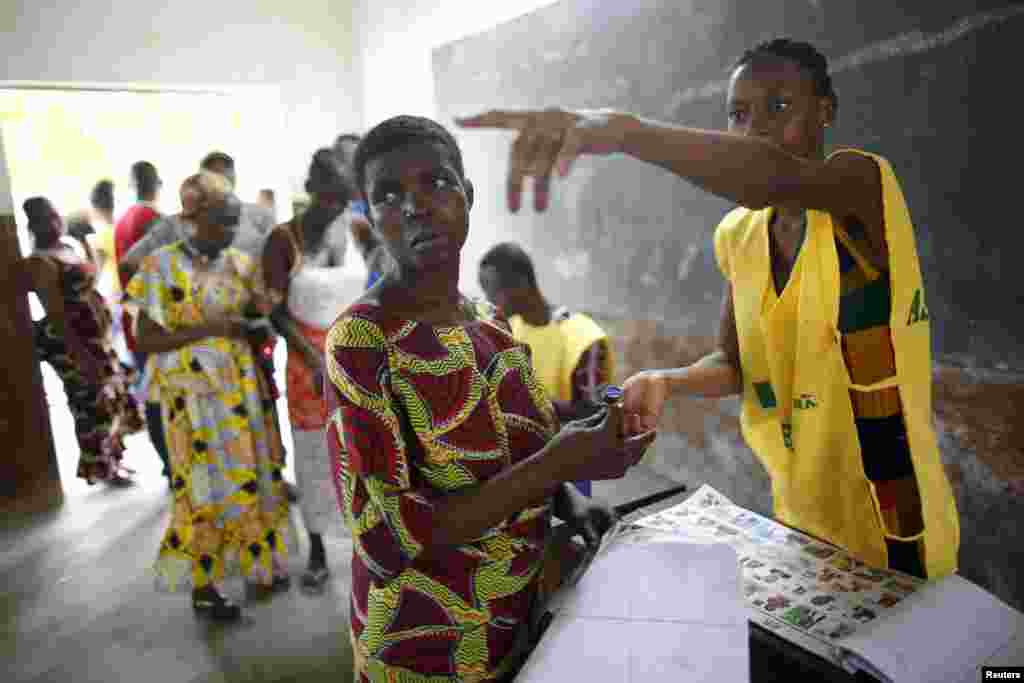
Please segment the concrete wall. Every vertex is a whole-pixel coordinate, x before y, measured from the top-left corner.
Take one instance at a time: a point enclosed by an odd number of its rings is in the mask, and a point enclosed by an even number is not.
[[[508,0],[501,2],[464,2],[457,0],[397,0],[393,3],[358,0],[353,9],[363,69],[364,92],[362,113],[365,130],[391,116],[408,114],[439,118],[435,74],[432,53],[438,46],[494,27],[512,19],[552,4],[552,0]],[[498,196],[491,184],[487,183],[472,210],[472,229],[462,255],[461,284],[465,291],[480,294],[476,281],[476,262],[481,254],[501,236],[495,225],[493,206]]]
[[[143,2],[128,0],[93,0],[84,3],[71,0],[4,0],[0,5],[0,81],[83,82],[245,87],[262,86],[254,95],[253,110],[280,109],[276,127],[272,116],[264,135],[252,144],[272,147],[292,184],[304,174],[312,149],[331,141],[340,130],[360,125],[361,71],[354,42],[351,3],[313,0],[285,3],[266,0]]]

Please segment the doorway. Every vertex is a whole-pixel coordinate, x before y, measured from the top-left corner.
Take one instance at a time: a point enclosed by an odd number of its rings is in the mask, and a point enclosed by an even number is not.
[[[115,218],[136,202],[128,170],[138,160],[152,161],[165,181],[158,205],[163,214],[180,211],[178,188],[182,180],[197,171],[200,159],[212,150],[222,150],[235,158],[238,169],[238,195],[245,201],[255,201],[259,189],[271,188],[279,198],[288,197],[293,190],[287,170],[280,167],[280,145],[284,145],[284,120],[275,88],[214,89],[107,86],[101,85],[0,83],[0,133],[4,142],[21,255],[30,254],[32,247],[21,205],[28,196],[43,195],[65,216],[88,209],[91,189],[100,179],[112,179],[115,185]],[[92,490],[74,475],[79,451],[61,380],[45,363],[41,370],[60,473],[66,495],[77,495]],[[126,465],[138,470],[142,484],[164,486],[157,457],[144,432],[127,439]],[[32,319],[43,318],[43,309],[34,295],[28,296]]]

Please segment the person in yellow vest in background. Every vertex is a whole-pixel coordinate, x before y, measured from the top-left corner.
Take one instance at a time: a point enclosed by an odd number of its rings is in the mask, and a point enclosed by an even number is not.
[[[598,409],[600,389],[612,381],[614,368],[613,357],[608,336],[589,316],[550,304],[539,289],[532,261],[527,253],[516,243],[501,243],[490,249],[481,259],[478,274],[481,287],[492,303],[499,307],[508,318],[514,338],[529,346],[535,374],[550,398],[562,423],[589,416]],[[591,482],[578,481],[575,486],[587,496],[591,496]]]
[[[864,562],[932,579],[955,572],[960,539],[959,518],[933,430],[930,320],[910,216],[894,171],[885,158],[850,148],[824,154],[826,133],[835,119],[838,104],[825,57],[809,44],[779,38],[747,50],[732,68],[727,97],[728,132],[693,129],[612,111],[494,111],[459,121],[463,126],[517,129],[508,184],[510,209],[518,210],[524,177],[534,177],[536,209],[545,209],[552,169],[566,175],[574,159],[584,154],[623,153],[660,167],[738,205],[714,231],[715,254],[726,281],[717,350],[688,367],[643,371],[624,382],[626,417],[632,432],[654,426],[671,396],[742,397],[743,436],[771,475],[776,518],[839,546]]]

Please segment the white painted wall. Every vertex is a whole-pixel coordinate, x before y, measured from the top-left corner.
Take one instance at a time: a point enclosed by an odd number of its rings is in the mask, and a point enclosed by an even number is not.
[[[13,200],[11,192],[11,184],[8,171],[4,144],[2,131],[0,131],[0,215],[10,215],[14,214],[14,209]]]
[[[537,9],[552,4],[555,0],[511,0],[472,2],[465,0],[393,0],[387,3],[376,0],[355,0],[353,12],[361,52],[364,78],[363,119],[367,127],[393,115],[410,114],[433,117],[437,114],[430,50],[440,45],[483,31]]]
[[[280,157],[282,171],[294,179],[303,176],[313,149],[331,142],[340,130],[358,127],[361,119],[360,95],[362,70],[356,66],[357,53],[353,45],[351,3],[337,0],[174,0],[170,3],[159,0],[3,0],[0,4],[0,81],[134,83],[170,85],[271,86],[254,98],[254,107],[280,108],[281,122],[253,144],[275,146]]]
[[[353,13],[363,72],[364,93],[362,98],[364,130],[393,115],[408,114],[437,118],[437,109],[431,52],[438,46],[481,32],[553,3],[556,0],[510,0],[475,2],[464,0],[394,0],[390,2],[355,0]],[[474,169],[482,170],[483,166],[473,160],[479,156],[473,136],[492,135],[484,132],[461,133],[453,130],[462,147],[469,175],[477,184],[477,201],[471,213],[470,237],[462,254],[460,286],[464,292],[478,296],[482,295],[477,283],[477,262],[484,251],[500,240],[518,239],[516,235],[496,234],[491,217],[498,211],[504,211],[504,185],[497,179],[474,175]]]

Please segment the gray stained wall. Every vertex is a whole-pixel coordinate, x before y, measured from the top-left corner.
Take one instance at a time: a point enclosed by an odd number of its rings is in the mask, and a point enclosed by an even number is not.
[[[1024,356],[1024,316],[1020,315],[1024,269],[1018,266],[1021,240],[1014,209],[1021,175],[1014,170],[1022,148],[1017,120],[1024,101],[1018,86],[1020,45],[1024,37],[1024,5],[1006,2],[851,3],[840,0],[683,0],[565,0],[491,30],[434,50],[434,73],[441,119],[501,107],[612,107],[696,127],[724,128],[727,68],[745,48],[778,35],[812,41],[829,57],[840,104],[830,141],[883,154],[895,166],[914,218],[933,329],[936,417],[942,451],[962,515],[961,572],[1018,607],[1024,607],[1023,499],[1006,492],[1006,482],[1024,477]],[[731,206],[657,169],[625,159],[585,159],[567,181],[557,184],[553,207],[542,216],[525,207],[517,217],[504,210],[504,178],[509,150],[507,134],[460,131],[467,169],[478,189],[473,222],[490,231],[470,243],[469,259],[498,239],[519,240],[534,254],[542,287],[551,299],[595,313],[616,333],[621,379],[636,369],[688,362],[712,347],[723,283],[710,247],[713,229]],[[739,437],[736,402],[685,401],[671,408],[652,460],[663,472],[692,483],[707,481],[743,504],[763,512],[771,509],[768,478]]]

